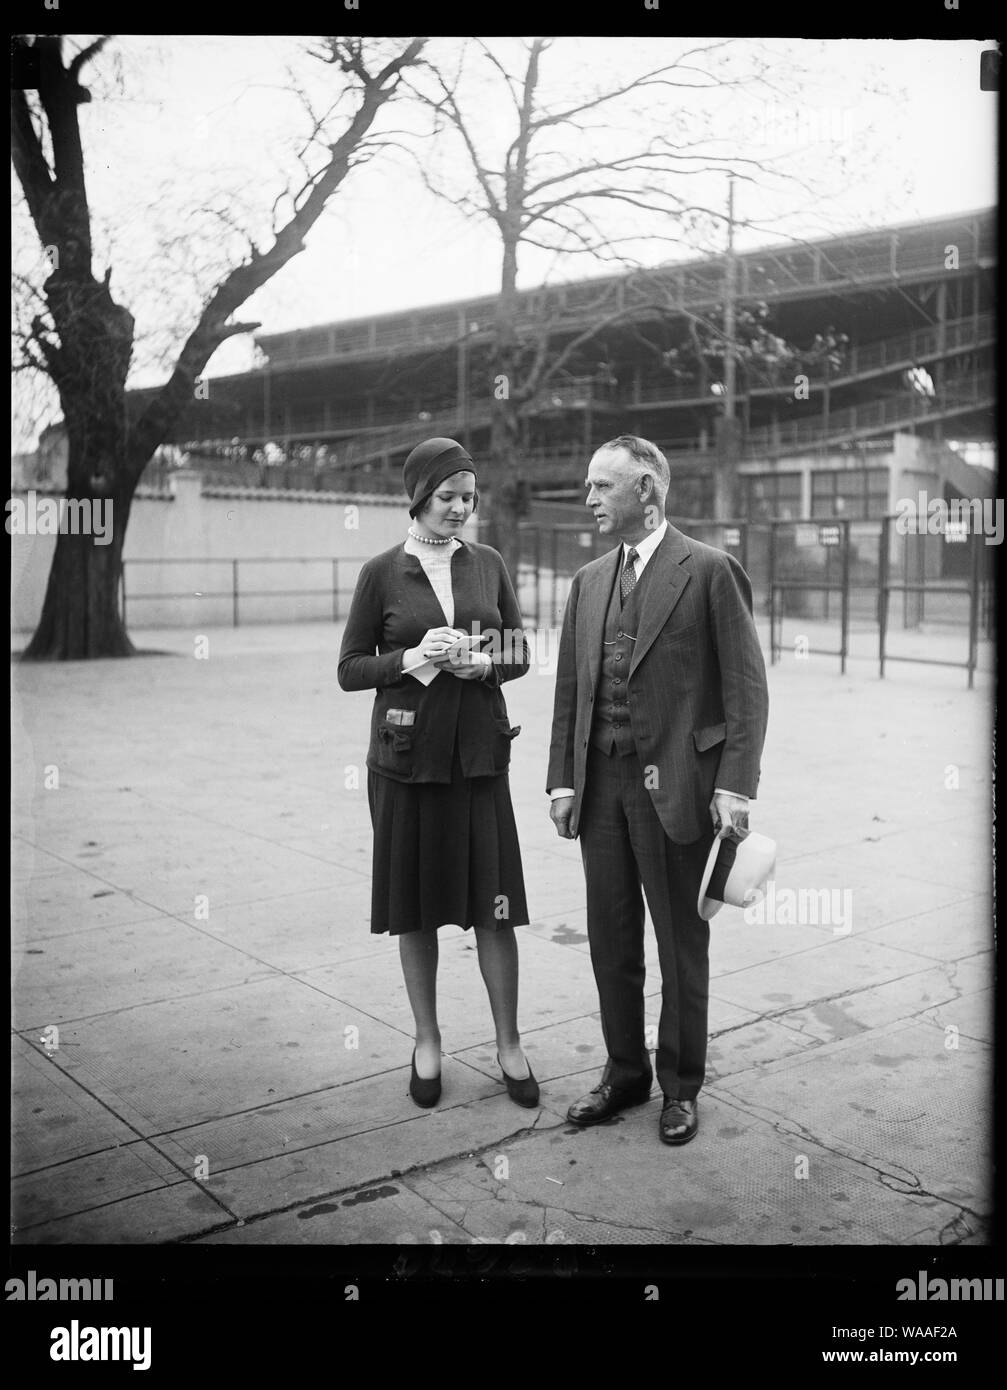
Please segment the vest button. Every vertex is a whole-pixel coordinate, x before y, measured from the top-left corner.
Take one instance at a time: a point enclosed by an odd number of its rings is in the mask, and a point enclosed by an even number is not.
[[[622,682],[621,678],[615,676],[612,683],[616,685],[621,684]]]
[[[615,655],[614,661],[619,662],[623,660],[623,656],[621,653]]]

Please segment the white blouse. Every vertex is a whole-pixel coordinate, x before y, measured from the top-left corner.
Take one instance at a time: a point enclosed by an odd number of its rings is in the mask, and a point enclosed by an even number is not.
[[[454,537],[448,545],[430,545],[419,542],[409,535],[404,546],[406,553],[416,556],[428,578],[444,613],[447,627],[454,627],[454,603],[451,579],[451,558],[462,542]]]
[[[462,543],[453,537],[450,544],[435,546],[416,541],[412,536],[408,536],[404,545],[406,553],[416,556],[429,580],[439,603],[444,613],[446,626],[454,627],[455,610],[451,578],[451,562],[453,554]],[[425,685],[429,684],[439,672],[429,661],[406,672]],[[492,659],[488,653],[474,652],[472,656],[474,661],[488,668],[492,666]],[[488,669],[483,674],[483,680],[488,674]]]

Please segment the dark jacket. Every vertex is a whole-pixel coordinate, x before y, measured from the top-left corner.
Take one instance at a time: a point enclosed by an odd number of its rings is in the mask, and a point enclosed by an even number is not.
[[[692,539],[671,526],[647,564],[638,628],[627,683],[631,724],[639,759],[651,772],[646,781],[656,811],[671,841],[690,844],[710,828],[709,804],[716,786],[755,798],[768,716],[768,693],[764,661],[752,616],[751,585],[741,565],[729,554]],[[566,607],[558,662],[547,790],[564,786],[576,789],[571,828],[576,835],[586,782],[588,749],[602,657],[603,632],[610,595],[621,565],[622,546],[577,571]]]
[[[481,649],[493,657],[493,667],[486,680],[463,680],[442,670],[427,687],[402,670],[404,650],[418,646],[426,630],[445,625],[446,618],[418,558],[399,545],[369,560],[361,570],[341,646],[337,680],[344,691],[376,689],[366,766],[372,771],[401,782],[450,782],[456,744],[464,777],[500,774],[509,767],[511,742],[519,730],[511,729],[500,684],[526,674],[530,656],[514,591],[500,554],[486,545],[463,542],[452,557],[452,586],[455,609],[453,626],[464,631],[491,634]]]

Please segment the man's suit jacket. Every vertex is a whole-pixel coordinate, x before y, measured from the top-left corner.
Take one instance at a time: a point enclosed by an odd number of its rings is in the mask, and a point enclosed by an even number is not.
[[[640,762],[651,771],[646,779],[654,807],[671,841],[690,844],[712,829],[709,807],[716,786],[753,798],[756,794],[768,715],[768,694],[764,661],[752,615],[752,593],[747,575],[733,556],[685,536],[671,525],[645,568],[640,596],[640,617],[627,685],[632,727]],[[565,612],[558,663],[547,788],[575,788],[571,833],[577,834],[585,786],[588,750],[602,657],[603,632],[609,599],[621,568],[621,546],[576,572]]]
[[[367,758],[367,768],[398,782],[450,782],[456,746],[464,777],[496,775],[508,770],[512,740],[519,731],[510,726],[501,684],[526,674],[531,659],[515,594],[501,555],[490,546],[464,541],[451,556],[454,627],[470,633],[478,631],[490,637],[482,649],[494,659],[487,679],[466,681],[442,670],[427,687],[402,670],[404,650],[417,646],[428,629],[445,625],[445,615],[418,558],[400,544],[368,561],[361,570],[343,637],[338,666],[338,682],[344,691],[376,690]]]

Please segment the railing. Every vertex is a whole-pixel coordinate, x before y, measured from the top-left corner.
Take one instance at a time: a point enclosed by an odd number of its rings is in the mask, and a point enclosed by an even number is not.
[[[341,430],[360,431],[337,447],[337,461],[342,465],[349,465],[410,448],[423,437],[439,434],[452,434],[462,427],[481,428],[490,424],[493,404],[489,398],[470,398],[464,411],[455,403],[403,418],[403,407],[378,408],[369,416],[359,411],[356,416],[326,410],[320,415],[293,415],[287,420],[277,419],[271,438],[290,440],[309,439]],[[588,377],[560,382],[543,390],[531,405],[537,415],[561,409],[610,409],[616,404],[613,386]]]
[[[782,625],[785,618],[837,623],[837,648],[804,646],[802,653],[839,657],[841,673],[846,671],[854,620],[859,632],[877,626],[880,676],[884,676],[886,663],[895,660],[965,668],[972,689],[980,634],[990,641],[996,632],[996,595],[989,554],[980,535],[971,535],[968,574],[957,578],[940,577],[944,537],[919,537],[919,542],[933,546],[926,561],[916,561],[907,549],[897,566],[892,562],[892,518],[869,519],[826,517],[724,521],[678,517],[669,519],[684,533],[735,555],[752,582],[755,610],[769,618],[771,661],[776,662],[783,651]],[[614,546],[587,519],[582,523],[522,524],[517,586],[523,611],[536,626],[555,626],[561,619],[574,572]],[[901,616],[904,631],[918,630],[925,621],[966,630],[968,651],[963,662],[930,656],[893,654],[889,642],[889,597],[894,592],[913,596]]]
[[[736,257],[738,294],[742,297],[772,298],[803,293],[820,286],[853,285],[945,274],[943,248],[948,239],[959,247],[959,272],[996,257],[995,223],[991,212],[914,228],[868,232],[794,248],[776,247],[743,253]],[[485,341],[495,305],[492,297],[426,315],[420,310],[392,318],[304,331],[299,335],[265,335],[258,339],[275,366],[424,347],[448,345],[465,337],[470,341]],[[718,301],[723,297],[724,257],[717,258],[529,292],[519,302],[517,325],[519,332],[540,323],[542,306],[547,303],[557,327],[574,327],[597,316],[599,300],[609,295],[612,307],[646,309],[655,303],[655,290],[664,306],[691,308]],[[467,320],[474,317],[481,327],[473,334]]]
[[[879,544],[879,600],[878,615],[879,637],[879,675],[884,678],[886,662],[894,661],[957,667],[966,666],[969,690],[974,688],[974,676],[977,664],[978,632],[981,615],[987,626],[985,635],[990,636],[989,626],[992,616],[992,585],[982,579],[982,552],[980,547],[981,535],[973,534],[969,537],[970,555],[968,586],[968,652],[965,662],[951,662],[931,656],[927,657],[893,654],[887,646],[890,600],[892,593],[902,593],[906,602],[906,613],[910,596],[917,598],[921,617],[925,599],[940,593],[958,595],[962,592],[962,583],[936,583],[928,581],[893,580],[891,576],[891,527],[894,517],[884,517]]]
[[[994,378],[990,371],[945,382],[940,398],[929,397],[907,390],[896,396],[844,408],[830,413],[827,426],[823,427],[820,417],[749,430],[744,442],[745,454],[757,456],[780,454],[840,441],[861,434],[870,434],[914,424],[921,420],[941,418],[984,405],[992,405],[995,398]]]
[[[453,434],[464,426],[483,429],[491,422],[492,402],[488,399],[469,400],[463,419],[457,402],[403,418],[403,405],[391,405],[353,413],[327,406],[321,414],[278,417],[271,437],[291,441],[316,439],[342,430],[352,436],[333,448],[333,464],[343,468],[406,450],[422,435]],[[818,419],[795,421],[776,427],[759,427],[749,432],[746,448],[750,454],[784,451],[882,429],[963,408],[980,398],[993,400],[992,373],[964,379],[965,387],[955,377],[945,384],[940,400],[905,391],[900,396],[832,411],[824,428]],[[937,326],[852,348],[838,375],[829,376],[823,362],[798,364],[817,389],[826,384],[837,390],[870,376],[912,366],[920,360],[949,355],[995,341],[995,320],[991,313],[950,321],[945,325],[943,349]],[[588,377],[561,383],[541,393],[531,407],[534,415],[548,414],[550,409],[624,409],[630,413],[661,403],[715,404],[711,393],[702,394],[699,381],[642,384],[636,401],[619,403],[616,385]],[[792,374],[765,385],[752,384],[741,395],[761,399],[792,387]]]
[[[995,402],[995,385],[992,371],[946,376],[938,396],[930,397],[901,386],[897,394],[831,411],[824,423],[822,415],[750,429],[741,443],[745,459],[774,457],[810,449],[819,449],[954,415]],[[455,435],[463,426],[456,407],[443,413],[366,432],[333,450],[328,468],[301,465],[296,487],[341,487],[355,484],[352,468],[407,451],[423,437],[440,434]],[[880,370],[893,366],[890,357],[902,351],[908,363],[937,330],[928,329],[857,350],[857,371],[874,370],[863,364],[877,362]],[[579,474],[586,452],[578,446],[538,447],[525,455],[529,467],[549,470],[549,483]],[[704,449],[697,440],[678,440],[663,446],[673,464],[698,471],[711,468],[717,451]],[[994,330],[992,315],[983,315],[977,320],[955,320],[946,326],[955,346],[973,346]],[[559,385],[552,396],[556,407],[583,405],[591,400],[590,391],[600,385],[591,378]],[[487,400],[470,401],[464,424],[473,429],[489,425],[493,403]],[[290,440],[315,438],[324,430],[313,430],[309,421],[299,420],[299,432],[281,436]],[[249,485],[270,485],[253,476],[260,466],[248,462]],[[336,469],[341,480],[334,484],[316,481]],[[268,469],[280,468],[284,477],[299,465],[261,465]],[[220,470],[224,482],[229,469]]]
[[[756,372],[750,372],[750,384],[739,392],[740,397],[772,395],[784,390],[792,393],[794,372],[801,371],[814,383],[827,383],[834,389],[850,385],[865,377],[915,365],[922,359],[941,358],[969,348],[993,343],[997,337],[993,314],[946,321],[942,348],[938,326],[930,327],[881,341],[850,347],[840,367],[830,372],[824,360],[813,362],[790,359],[780,369],[776,380],[758,385]],[[710,389],[703,393],[698,378],[684,382],[656,382],[641,384],[636,400],[623,404],[630,410],[661,402],[710,402]]]
[[[833,544],[838,543],[840,558],[840,575],[830,577],[827,569],[821,576],[810,579],[780,576],[778,565],[778,527],[789,523],[769,523],[769,578],[770,656],[771,664],[776,664],[782,649],[781,633],[784,602],[788,596],[818,592],[826,596],[825,613],[828,617],[828,596],[837,593],[840,601],[839,651],[806,646],[801,649],[807,654],[839,656],[841,674],[845,674],[849,647],[850,589],[850,519],[832,519],[823,524],[836,536]]]
[[[831,373],[824,361],[801,363],[798,369],[814,381],[828,383],[832,389],[849,385],[865,377],[916,365],[922,360],[939,359],[976,346],[991,344],[997,339],[993,314],[984,314],[974,318],[946,321],[942,347],[938,327],[934,326],[874,343],[852,346],[837,372]],[[750,387],[752,396],[779,391],[785,385],[782,381],[775,385]],[[792,375],[786,383],[787,390],[793,391]]]
[[[879,676],[891,660],[966,668],[969,688],[973,688],[980,632],[989,640],[996,630],[995,591],[990,554],[980,533],[969,534],[968,572],[956,580],[925,573],[937,567],[935,549],[911,559],[907,547],[900,566],[892,566],[892,516],[876,520],[828,517],[793,520],[717,520],[675,517],[669,519],[687,534],[734,554],[752,581],[756,612],[769,612],[771,662],[776,662],[783,650],[782,623],[785,617],[834,621],[828,599],[838,596],[839,650],[806,647],[804,651],[839,657],[841,672],[846,670],[852,617],[878,627]],[[284,599],[325,598],[328,621],[337,622],[343,615],[343,601],[352,591],[343,566],[362,566],[366,557],[330,556],[141,558],[124,560],[120,588],[120,610],[124,624],[136,605],[144,603],[201,604],[200,622],[208,620],[206,604],[224,601],[233,628],[247,620],[247,604]],[[521,524],[516,586],[525,620],[537,627],[554,626],[560,620],[574,572],[614,546],[587,521],[547,525]],[[901,593],[907,599],[902,626],[913,630],[929,619],[967,628],[968,649],[965,661],[953,662],[934,656],[895,654],[888,645],[891,595]],[[217,588],[135,589],[131,578],[138,569],[153,566],[218,567],[227,576]],[[324,566],[327,580],[315,586],[246,588],[242,580],[243,566]],[[942,548],[945,537],[905,537]],[[944,612],[926,614],[924,604],[941,599]],[[824,597],[818,613],[807,602],[815,593]]]
[[[283,598],[327,596],[331,598],[331,619],[334,623],[340,619],[340,565],[351,563],[362,564],[362,557],[314,556],[288,557],[192,557],[132,558],[123,561],[119,593],[120,615],[125,626],[128,606],[141,602],[176,602],[180,601],[225,599],[230,601],[231,626],[239,627],[240,605],[242,601]],[[227,567],[230,578],[228,587],[214,590],[188,588],[164,592],[134,591],[127,586],[127,572],[141,566],[178,566],[188,566],[194,569],[205,566]],[[277,565],[331,565],[331,582],[322,587],[292,589],[243,589],[239,582],[241,566]]]
[[[216,460],[194,454],[190,465],[198,470],[206,488],[233,488],[238,487],[337,492],[402,493],[400,459],[386,465],[374,462],[395,451],[384,446],[357,455],[357,464],[349,463],[344,451],[315,463],[257,463],[249,459]],[[533,485],[582,486],[593,448],[582,444],[532,447],[519,453],[519,466]],[[716,452],[691,445],[681,449],[675,442],[663,445],[674,475],[709,473],[715,466]],[[165,465],[152,463],[142,477],[143,486],[168,491],[172,470]],[[422,430],[412,430],[399,447],[412,446],[422,435]],[[442,422],[426,422],[425,429],[436,433]]]

